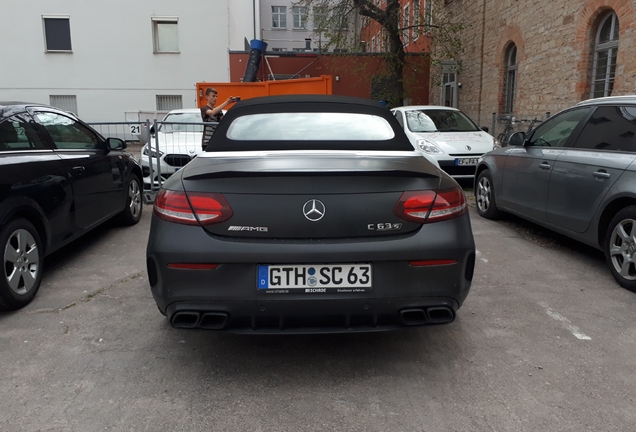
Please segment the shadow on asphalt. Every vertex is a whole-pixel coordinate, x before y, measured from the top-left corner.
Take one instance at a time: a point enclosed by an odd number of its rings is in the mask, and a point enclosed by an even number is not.
[[[203,330],[183,331],[165,327],[168,333],[176,332],[183,340],[172,354],[183,356],[179,366],[194,376],[204,377],[207,370],[209,377],[216,372],[240,377],[241,381],[247,381],[262,385],[273,379],[279,380],[278,385],[289,379],[300,385],[332,386],[334,382],[341,383],[363,379],[372,379],[379,374],[384,375],[394,373],[401,376],[407,368],[427,369],[427,375],[448,368],[459,353],[470,354],[475,348],[466,338],[468,331],[460,316],[455,322],[449,325],[408,328],[393,331],[370,333],[310,335],[246,335],[226,333],[211,333]],[[201,361],[207,366],[202,371]]]

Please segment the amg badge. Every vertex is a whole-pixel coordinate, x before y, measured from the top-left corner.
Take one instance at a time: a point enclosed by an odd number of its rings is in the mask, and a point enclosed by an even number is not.
[[[262,227],[242,226],[230,226],[227,231],[239,231],[258,232],[268,232],[268,227]]]

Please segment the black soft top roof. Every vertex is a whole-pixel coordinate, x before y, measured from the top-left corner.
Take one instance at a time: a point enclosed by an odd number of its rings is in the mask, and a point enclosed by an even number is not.
[[[283,95],[254,98],[239,102],[234,107],[230,109],[219,124],[206,151],[243,151],[266,150],[370,150],[393,151],[414,151],[403,130],[392,113],[386,108],[376,102],[365,99],[352,97],[327,95]],[[383,118],[391,125],[395,135],[391,140],[375,141],[321,141],[319,136],[314,140],[309,140],[300,142],[288,141],[237,141],[226,138],[227,131],[232,122],[239,117],[253,114],[272,113],[297,113],[300,112],[310,112],[357,113],[377,116]],[[294,124],[289,123],[289,127],[293,128]]]

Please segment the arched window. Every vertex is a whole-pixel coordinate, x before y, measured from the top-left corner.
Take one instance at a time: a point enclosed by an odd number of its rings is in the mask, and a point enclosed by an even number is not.
[[[595,38],[592,76],[591,95],[592,98],[602,97],[611,95],[613,89],[615,77],[619,34],[619,23],[615,12],[610,12],[601,19]]]
[[[515,44],[511,44],[506,52],[505,61],[504,95],[504,113],[513,113],[517,80],[517,71],[518,67],[517,60],[517,48]]]

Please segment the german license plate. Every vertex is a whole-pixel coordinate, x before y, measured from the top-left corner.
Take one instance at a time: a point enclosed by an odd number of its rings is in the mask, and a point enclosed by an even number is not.
[[[322,264],[300,265],[258,265],[258,276],[257,287],[259,291],[271,293],[354,293],[370,291],[372,286],[372,265],[368,264]]]
[[[459,158],[455,159],[455,165],[458,166],[476,166],[479,158]]]

